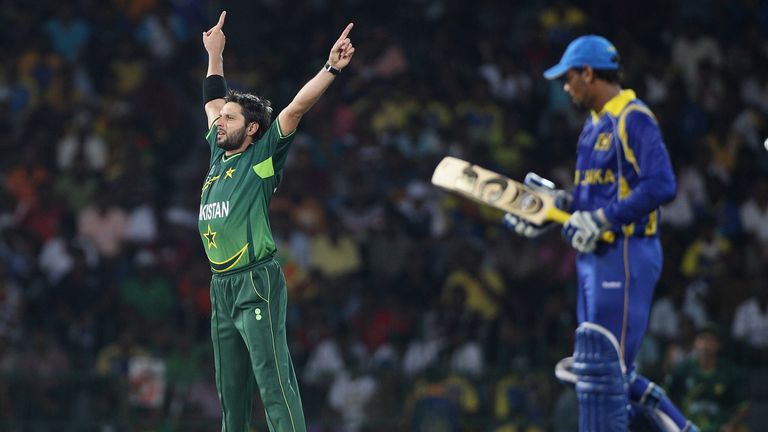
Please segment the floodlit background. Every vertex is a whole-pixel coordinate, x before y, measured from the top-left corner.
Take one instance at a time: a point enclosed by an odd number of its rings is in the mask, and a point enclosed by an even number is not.
[[[656,113],[678,175],[678,198],[664,209],[662,226],[665,262],[638,368],[662,384],[695,420],[711,411],[711,432],[747,402],[753,407],[744,427],[768,431],[768,288],[764,270],[768,261],[768,155],[762,145],[768,134],[768,0],[623,2],[403,0],[398,2],[350,0],[241,1],[163,0],[3,0],[0,13],[0,431],[219,431],[220,423],[209,337],[209,272],[196,228],[200,189],[208,164],[201,86],[207,62],[200,35],[227,8],[225,74],[230,86],[268,96],[279,111],[323,64],[333,42],[348,21],[354,21],[355,58],[300,125],[280,189],[271,206],[271,218],[290,292],[288,319],[289,344],[299,379],[307,420],[313,431],[575,431],[576,395],[553,378],[554,363],[571,352],[575,318],[574,251],[554,232],[532,242],[503,231],[498,213],[437,191],[427,183],[438,160],[448,153],[520,179],[530,170],[570,187],[575,143],[586,113],[574,110],[560,82],[545,82],[540,73],[556,62],[570,39],[594,32],[612,39],[621,54],[625,87],[634,88]],[[713,395],[701,394],[695,384],[712,377],[698,375],[692,343],[697,330],[715,323],[722,344]],[[254,411],[254,430],[267,431],[259,404]]]

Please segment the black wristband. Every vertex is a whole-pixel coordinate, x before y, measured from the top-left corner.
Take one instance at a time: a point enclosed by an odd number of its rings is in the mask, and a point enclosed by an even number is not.
[[[223,98],[227,95],[227,85],[223,76],[219,75],[210,75],[205,78],[203,84],[203,94],[204,104],[212,100]]]
[[[338,75],[340,73],[340,69],[338,69],[332,66],[328,63],[326,63],[323,67],[323,69],[329,72],[334,75]]]

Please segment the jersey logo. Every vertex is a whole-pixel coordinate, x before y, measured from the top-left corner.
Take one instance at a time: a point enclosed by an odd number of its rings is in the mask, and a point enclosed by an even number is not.
[[[213,176],[208,179],[203,186],[202,190],[203,192],[214,182],[220,178],[220,175],[215,175],[217,176]]]
[[[215,241],[216,232],[212,231],[210,224],[208,224],[207,231],[207,232],[202,235],[207,239],[208,243],[208,250],[212,247],[217,248]]]
[[[231,257],[223,261],[219,262],[213,261],[209,259],[210,264],[213,271],[218,272],[223,272],[228,270],[234,267],[245,254],[248,244],[246,243],[242,248]]]
[[[225,176],[225,178],[233,178],[233,175],[236,170],[235,168],[230,168],[226,171]]]
[[[260,178],[265,179],[270,177],[275,174],[274,167],[272,161],[272,157],[270,157],[252,167],[254,171]]]
[[[600,133],[596,141],[594,148],[595,151],[606,151],[610,149],[612,141],[612,133]]]

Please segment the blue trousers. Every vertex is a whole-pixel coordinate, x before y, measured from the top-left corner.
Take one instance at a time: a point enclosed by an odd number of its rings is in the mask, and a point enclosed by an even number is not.
[[[577,308],[577,317],[579,324],[586,321],[598,324],[611,331],[619,343],[622,355],[629,372],[633,369],[634,360],[646,330],[655,287],[661,272],[663,258],[659,239],[654,237],[618,237],[614,244],[608,245],[601,245],[595,253],[578,255],[577,260],[578,287]]]
[[[643,398],[651,384],[645,377],[634,374],[634,362],[647,327],[655,286],[661,273],[663,257],[659,239],[652,237],[620,237],[612,245],[601,245],[595,253],[577,255],[578,288],[577,307],[577,318],[579,323],[589,322],[601,325],[607,329],[616,337],[628,376],[634,377],[629,387],[628,395],[631,400],[646,403],[666,414],[681,430],[690,431],[697,430],[661,391],[654,395],[655,401],[644,402]]]

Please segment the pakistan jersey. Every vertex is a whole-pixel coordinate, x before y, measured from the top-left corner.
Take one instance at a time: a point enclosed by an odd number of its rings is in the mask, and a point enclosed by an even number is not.
[[[747,405],[748,400],[744,392],[746,382],[741,371],[730,363],[720,360],[716,369],[706,372],[700,369],[695,359],[690,359],[679,365],[667,378],[666,387],[671,397],[681,403],[681,407],[690,420],[698,426],[702,432],[719,432],[722,426],[730,420],[737,411]]]
[[[212,272],[221,273],[236,270],[274,254],[276,249],[268,217],[268,207],[279,180],[293,135],[282,136],[277,118],[260,139],[239,153],[226,156],[224,151],[217,146],[217,128],[213,123],[205,137],[211,149],[210,167],[202,188],[198,227]]]

